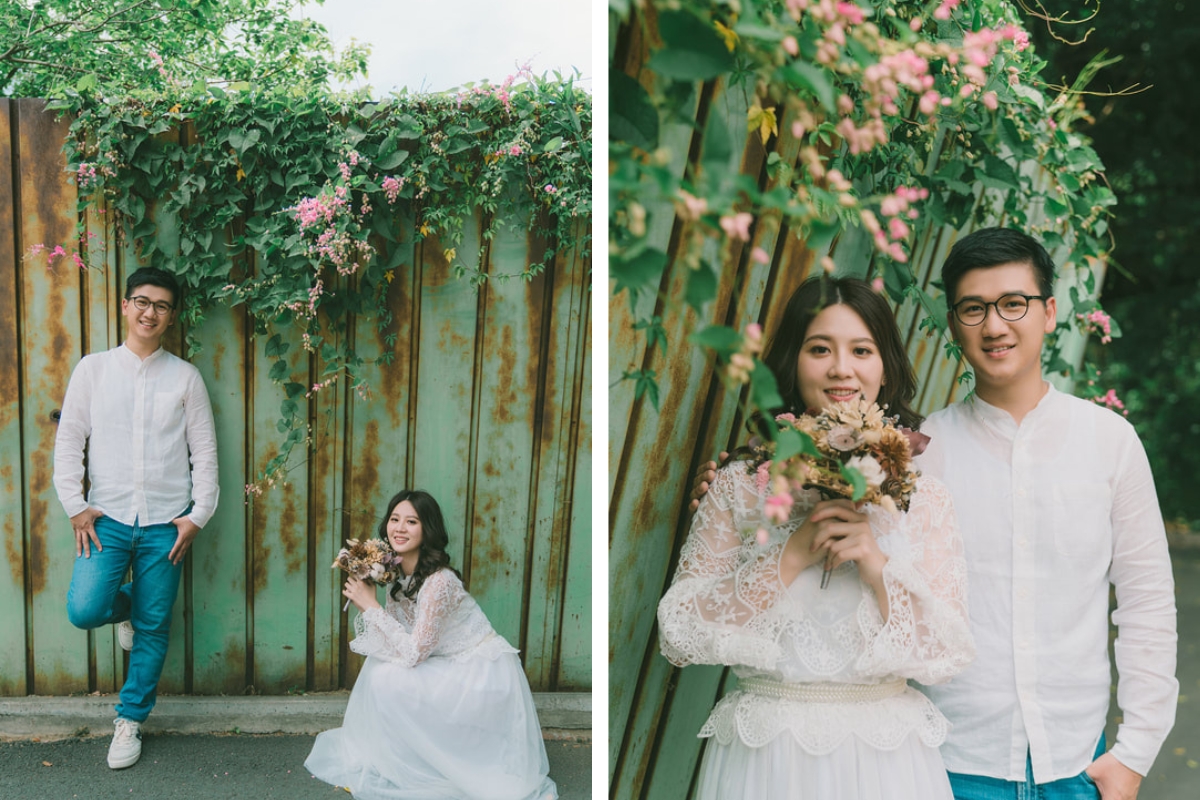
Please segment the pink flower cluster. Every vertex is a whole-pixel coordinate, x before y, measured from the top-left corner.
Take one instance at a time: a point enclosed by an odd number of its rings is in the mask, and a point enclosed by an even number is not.
[[[753,220],[753,216],[747,212],[740,212],[738,213],[724,216],[720,218],[720,226],[727,236],[734,240],[744,241],[748,242],[750,238],[749,226]]]
[[[404,177],[398,178],[391,176],[384,178],[381,184],[387,198],[389,204],[395,203],[404,184]]]
[[[345,187],[338,186],[334,193],[323,193],[315,197],[304,198],[295,206],[289,210],[293,212],[293,216],[300,224],[301,232],[318,224],[331,224],[334,220],[347,206]]]
[[[906,219],[915,219],[919,216],[917,210],[910,205],[928,197],[928,190],[923,188],[900,187],[892,194],[884,197],[880,205],[880,212],[886,219],[886,229],[873,212],[865,209],[859,213],[864,226],[872,235],[878,250],[898,262],[905,263],[907,258],[903,245],[911,231]]]
[[[27,257],[30,258],[36,257],[44,252],[46,253],[47,261],[47,271],[52,271],[55,260],[59,258],[65,259],[69,256],[74,265],[81,270],[87,269],[87,265],[77,251],[69,253],[60,245],[56,246],[51,250],[46,244],[37,243],[31,246],[27,251]]]
[[[498,157],[509,156],[518,156],[522,155],[522,149],[518,144],[514,144],[506,148],[502,147],[494,152],[494,155]]]
[[[726,376],[733,382],[743,384],[748,383],[750,374],[754,368],[754,357],[763,351],[763,337],[761,325],[752,322],[745,328],[740,349],[730,357],[729,363],[725,365],[724,371]]]
[[[1101,344],[1110,343],[1112,339],[1111,332],[1111,317],[1101,309],[1096,309],[1086,314],[1076,314],[1082,324],[1083,332],[1088,333],[1101,333]]]
[[[153,49],[149,49],[148,55],[160,75],[165,78],[169,77],[167,70],[165,68],[164,61],[160,55]]]
[[[79,165],[76,174],[76,183],[79,188],[85,188],[97,179],[97,170],[95,164],[84,162]]]
[[[959,5],[962,0],[944,0],[934,13],[934,18],[941,20],[948,20],[951,15],[951,11]]]
[[[1123,403],[1118,397],[1114,389],[1109,389],[1107,393],[1104,395],[1091,398],[1093,402],[1104,405],[1111,410],[1120,411],[1124,416],[1128,416],[1128,412]]]

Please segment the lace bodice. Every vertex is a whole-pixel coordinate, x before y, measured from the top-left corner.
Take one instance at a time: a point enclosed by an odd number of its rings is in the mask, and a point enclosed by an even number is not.
[[[482,610],[465,589],[457,575],[447,569],[442,569],[427,578],[414,598],[392,599],[389,591],[386,607],[368,609],[355,619],[356,638],[349,645],[354,652],[413,667],[431,657],[445,657],[457,660],[479,657],[493,659],[504,653],[517,653],[516,649],[494,631]]]
[[[906,677],[928,684],[944,682],[967,665],[975,653],[966,610],[965,563],[948,492],[938,480],[921,478],[908,513],[895,515],[873,505],[865,508],[879,547],[889,559],[883,571],[890,615],[884,621],[874,590],[859,579],[856,564],[846,563],[834,571],[827,589],[820,589],[821,565],[808,568],[787,586],[778,574],[784,544],[820,498],[815,491],[797,495],[789,520],[776,526],[764,517],[764,495],[742,461],[722,467],[697,511],[672,584],[658,607],[661,651],[673,664],[729,664],[740,677],[759,676],[782,682],[874,684]],[[721,700],[700,734],[727,741],[736,734],[752,747],[762,744],[788,729],[810,753],[827,752],[852,733],[877,747],[890,749],[914,729],[933,747],[943,740],[948,723],[924,696],[910,688],[896,697],[874,703],[809,703],[767,698],[738,691]],[[755,532],[762,527],[768,532],[766,544],[759,544]]]

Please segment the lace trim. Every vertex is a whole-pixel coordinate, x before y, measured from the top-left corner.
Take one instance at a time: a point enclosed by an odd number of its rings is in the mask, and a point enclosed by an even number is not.
[[[730,745],[736,738],[749,747],[761,747],[783,734],[790,735],[805,752],[814,755],[827,755],[852,736],[879,750],[893,750],[901,746],[907,737],[915,732],[925,745],[936,748],[944,742],[950,724],[928,698],[909,687],[900,694],[879,702],[829,702],[815,703],[762,696],[738,690],[728,695],[719,702],[698,734],[699,738],[715,738],[721,745]]]

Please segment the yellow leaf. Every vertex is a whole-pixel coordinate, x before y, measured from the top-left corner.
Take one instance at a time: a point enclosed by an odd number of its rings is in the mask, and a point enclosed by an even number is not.
[[[774,108],[763,109],[756,101],[747,114],[747,130],[752,131],[758,131],[764,145],[772,134],[777,132],[777,122]]]
[[[444,251],[444,256],[448,262],[452,262],[456,256],[456,248],[451,248]]]
[[[394,277],[394,269],[392,270],[387,270],[385,273],[385,281],[389,284],[393,281]]]
[[[424,223],[420,226],[419,230],[422,236],[428,236],[430,231],[429,227]]]
[[[1173,752],[1178,756],[1182,756],[1186,754],[1186,747],[1176,747]]]
[[[1187,759],[1186,764],[1189,768],[1194,769],[1200,767],[1200,763],[1193,759]]]
[[[181,104],[177,103],[169,110],[170,113],[177,114],[181,112]]]
[[[731,52],[734,50],[739,40],[738,34],[728,27],[719,21],[715,21],[714,24],[719,34],[725,42],[727,49]]]
[[[245,173],[243,169],[239,165],[236,175],[236,180],[241,181],[245,177]]]

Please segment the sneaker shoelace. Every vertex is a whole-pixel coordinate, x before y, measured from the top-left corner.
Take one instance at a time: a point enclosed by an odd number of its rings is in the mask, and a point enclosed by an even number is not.
[[[123,745],[132,741],[136,736],[138,729],[134,723],[124,719],[118,719],[115,726],[114,741]]]

